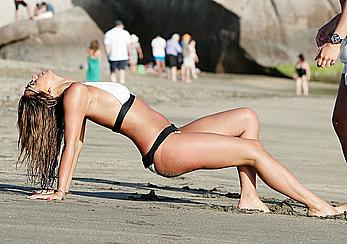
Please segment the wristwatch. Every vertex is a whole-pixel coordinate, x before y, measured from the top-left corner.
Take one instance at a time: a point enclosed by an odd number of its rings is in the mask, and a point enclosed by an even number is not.
[[[344,40],[339,34],[335,33],[333,33],[332,35],[331,33],[330,39],[330,43],[335,44],[341,44]]]

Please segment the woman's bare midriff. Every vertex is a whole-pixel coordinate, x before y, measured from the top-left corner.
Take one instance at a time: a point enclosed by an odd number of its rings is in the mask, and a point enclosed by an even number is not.
[[[156,139],[160,133],[163,129],[170,125],[170,122],[161,114],[157,112],[144,103],[140,98],[136,98],[133,105],[128,112],[123,122],[121,129],[121,133],[125,135],[131,139],[136,145],[142,155],[145,155],[150,149]]]

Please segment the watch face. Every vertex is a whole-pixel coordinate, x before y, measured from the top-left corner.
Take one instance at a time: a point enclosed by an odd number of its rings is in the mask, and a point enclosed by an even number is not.
[[[338,44],[342,42],[342,40],[340,36],[337,34],[335,33],[331,35],[330,40],[332,44]]]

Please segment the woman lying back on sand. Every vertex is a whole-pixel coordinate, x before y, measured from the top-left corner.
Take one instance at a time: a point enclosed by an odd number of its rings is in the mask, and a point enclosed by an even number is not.
[[[61,200],[68,191],[84,139],[86,119],[124,135],[131,139],[141,153],[144,167],[159,175],[166,177],[176,176],[199,169],[218,169],[234,166],[238,167],[241,189],[241,197],[237,207],[242,208],[269,211],[267,207],[259,198],[256,192],[256,173],[270,187],[281,193],[306,205],[310,215],[319,216],[335,215],[344,211],[347,206],[333,207],[307,189],[283,166],[270,155],[259,141],[259,123],[256,113],[247,108],[237,108],[218,113],[201,118],[181,127],[177,128],[165,117],[151,108],[139,98],[132,95],[126,87],[117,83],[104,82],[84,83],[57,76],[51,70],[33,76],[25,88],[24,94],[19,101],[18,110],[19,143],[20,151],[18,162],[27,164],[28,170],[28,175],[33,182],[38,182],[45,187],[52,185],[54,180],[55,170],[58,164],[61,141],[64,137],[64,143],[58,171],[57,189],[53,192],[32,194],[31,199]]]

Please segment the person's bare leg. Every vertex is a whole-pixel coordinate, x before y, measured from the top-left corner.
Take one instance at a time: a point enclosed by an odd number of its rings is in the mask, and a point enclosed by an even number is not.
[[[296,95],[300,96],[301,95],[302,85],[302,79],[298,77],[296,80]]]
[[[252,139],[259,140],[259,123],[257,114],[252,110],[245,108],[239,108],[237,109],[230,110],[207,116],[192,122],[180,128],[181,132],[207,132],[231,136],[234,137],[239,137],[247,139]],[[242,209],[255,209],[267,212],[270,210],[268,208],[259,198],[256,191],[256,170],[252,167],[244,166],[237,167],[239,175],[241,191],[241,196],[237,206]]]
[[[117,79],[116,72],[111,72],[110,78],[111,82],[117,82]]]
[[[345,76],[343,75],[342,74],[341,78],[334,109],[332,119],[332,123],[335,131],[339,139],[342,149],[345,160],[347,163],[347,87],[345,84]],[[347,204],[345,204],[338,207],[337,208],[338,211],[341,212],[347,211]]]
[[[125,71],[126,70],[123,69],[119,70],[119,79],[121,84],[124,84],[125,82]]]
[[[187,66],[183,65],[181,67],[181,79],[182,81],[186,81],[186,67]]]
[[[164,73],[166,68],[165,61],[162,61],[160,62],[161,66],[161,72],[163,72]]]
[[[303,93],[306,97],[307,96],[309,95],[309,85],[307,80],[306,77],[303,77],[302,81]]]
[[[198,76],[197,78],[197,73],[195,61],[193,61],[191,69],[192,69],[192,78],[195,80],[197,80]]]
[[[234,166],[251,166],[255,168],[257,173],[266,184],[275,190],[285,195],[306,205],[310,215],[323,216],[338,214],[337,210],[325,201],[321,199],[306,188],[283,166],[266,151],[259,141],[221,135],[210,133],[183,133],[179,134],[171,134],[159,148],[154,157],[155,167],[158,173],[164,176],[174,176],[200,169],[217,169]]]
[[[161,68],[162,70],[161,66],[161,62],[158,60],[156,60],[156,70],[159,77],[162,71]]]
[[[177,66],[176,68],[175,66],[171,68],[171,80],[174,82],[178,81],[177,80]]]
[[[185,80],[187,83],[191,83],[191,68],[190,67],[186,67],[185,70]]]

